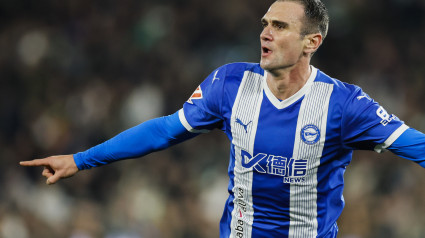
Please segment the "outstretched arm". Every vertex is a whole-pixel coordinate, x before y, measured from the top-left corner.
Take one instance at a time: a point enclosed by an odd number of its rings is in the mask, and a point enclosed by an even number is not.
[[[178,111],[172,115],[153,119],[140,124],[119,134],[111,139],[86,151],[74,154],[74,159],[77,166],[80,170],[111,163],[119,160],[140,157],[156,151],[164,149],[181,142],[194,137],[199,134],[188,132],[179,120]]]
[[[158,118],[147,121],[123,132],[103,143],[89,149],[89,150],[72,155],[54,156],[42,159],[20,162],[22,166],[45,166],[42,175],[47,178],[47,184],[52,184],[56,182],[61,178],[66,178],[72,176],[80,170],[87,169],[105,164],[111,163],[115,161],[143,156],[152,152],[164,149],[181,142],[194,137],[199,134],[188,132],[181,123],[177,112],[172,115]]]

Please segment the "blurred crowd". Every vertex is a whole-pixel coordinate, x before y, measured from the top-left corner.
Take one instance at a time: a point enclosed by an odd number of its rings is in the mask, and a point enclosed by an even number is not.
[[[152,1],[70,0],[56,1],[0,0],[0,238],[66,237],[73,238],[161,238],[166,237],[181,238],[218,237],[218,225],[227,195],[229,141],[223,133],[215,131],[169,149],[138,159],[124,161],[78,173],[75,177],[47,186],[39,168],[23,168],[18,165],[18,161],[82,151],[150,118],[171,114],[178,110],[204,78],[217,67],[235,61],[258,62],[260,53],[259,35],[261,30],[260,19],[273,1],[243,0],[160,0]],[[331,19],[329,34],[323,45],[313,57],[313,65],[330,75],[344,81],[359,85],[373,98],[412,127],[425,132],[425,2],[421,0],[322,0],[329,8]],[[425,170],[417,165],[388,153],[361,152],[356,152],[346,174],[345,198],[347,205],[338,223],[341,238],[425,237]]]

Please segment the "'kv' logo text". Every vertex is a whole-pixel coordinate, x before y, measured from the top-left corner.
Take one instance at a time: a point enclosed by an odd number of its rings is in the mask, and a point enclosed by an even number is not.
[[[253,157],[247,152],[241,149],[242,165],[245,168],[251,168],[255,169],[258,173],[265,173],[284,177],[283,183],[300,183],[305,181],[305,176],[307,173],[307,169],[308,161],[303,159],[296,160],[292,158],[289,159],[285,157],[272,155],[268,155],[263,153],[259,153]]]

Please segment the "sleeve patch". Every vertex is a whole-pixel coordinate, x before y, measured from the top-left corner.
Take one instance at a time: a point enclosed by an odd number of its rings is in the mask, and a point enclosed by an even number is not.
[[[203,98],[203,94],[202,91],[201,86],[198,86],[197,88],[191,96],[187,101],[188,103],[193,104],[193,101],[192,100],[202,99]]]

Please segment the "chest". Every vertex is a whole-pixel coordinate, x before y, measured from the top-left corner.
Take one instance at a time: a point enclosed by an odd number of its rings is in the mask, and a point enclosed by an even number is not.
[[[264,83],[260,79],[256,82],[251,80],[248,84],[242,84],[239,90],[230,115],[227,122],[228,133],[234,147],[236,169],[242,173],[252,171],[264,174],[282,176],[289,180],[304,177],[308,171],[319,166],[326,138],[326,133],[329,104],[333,86],[325,83],[316,83],[306,90],[304,94],[283,106],[277,105],[270,97],[264,87]]]

